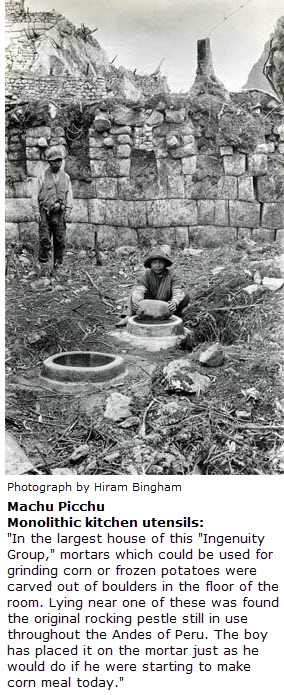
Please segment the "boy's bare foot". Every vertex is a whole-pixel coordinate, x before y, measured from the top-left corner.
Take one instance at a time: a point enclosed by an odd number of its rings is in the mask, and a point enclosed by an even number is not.
[[[121,319],[115,324],[116,326],[117,327],[123,327],[127,325],[128,317],[125,317]]]

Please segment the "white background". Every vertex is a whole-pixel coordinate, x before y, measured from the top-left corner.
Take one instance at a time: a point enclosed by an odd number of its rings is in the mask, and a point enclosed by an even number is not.
[[[10,494],[9,499],[27,503],[37,500],[55,503],[58,499],[84,502],[88,499],[97,503],[105,502],[105,512],[87,515],[108,518],[113,515],[117,518],[181,518],[185,515],[204,520],[204,527],[201,531],[215,535],[245,535],[255,533],[266,538],[262,547],[273,552],[272,560],[260,563],[242,560],[232,563],[238,566],[257,566],[258,572],[256,579],[264,579],[269,582],[281,584],[283,573],[283,552],[282,547],[283,525],[283,479],[278,477],[184,477],[180,476],[157,478],[153,476],[138,477],[134,476],[96,477],[21,477],[16,481],[21,484],[30,483],[39,484],[70,482],[74,492],[77,482],[91,485],[89,493],[37,494],[32,493]],[[190,675],[180,674],[146,674],[136,673],[125,676],[123,684],[115,692],[128,695],[135,689],[137,695],[144,694],[146,689],[153,694],[158,687],[168,693],[175,687],[183,695],[195,687],[203,694],[210,688],[212,692],[237,694],[241,688],[245,694],[256,691],[260,695],[266,694],[268,689],[280,693],[282,678],[283,627],[282,598],[280,589],[280,609],[271,609],[264,611],[260,609],[236,609],[227,612],[250,615],[248,625],[236,628],[241,634],[244,627],[264,631],[268,630],[269,634],[263,645],[251,641],[251,647],[259,646],[260,656],[249,659],[239,658],[243,662],[256,660],[254,669],[247,673],[199,673]],[[182,484],[182,493],[149,493],[131,492],[133,482],[153,484],[157,482]],[[97,482],[128,484],[128,493],[99,492],[91,493],[92,485]],[[203,564],[189,561],[160,561],[160,564],[182,565]],[[108,530],[114,534],[138,534],[138,529]],[[132,639],[130,646],[139,646],[143,653],[142,646],[156,646],[152,641],[140,641],[137,645]],[[183,598],[209,598],[199,591],[199,594],[183,594]],[[225,660],[217,657],[200,657],[201,661],[212,662]],[[62,529],[61,533],[84,533],[84,528],[75,530]],[[206,566],[220,566],[222,561],[216,559],[207,562]],[[44,513],[26,513],[22,517],[45,517]],[[156,581],[154,577],[139,577],[139,581]],[[237,550],[236,546],[227,545],[220,549]],[[141,663],[151,660],[141,653]],[[7,476],[3,487],[7,488],[8,481],[16,482]],[[216,546],[203,545],[204,549],[216,550]],[[139,657],[130,657],[129,661],[139,663]],[[275,598],[276,594],[261,594],[267,598]],[[80,564],[90,566],[90,561],[84,559]],[[140,561],[144,565],[153,565],[153,561]],[[192,646],[189,641],[181,642],[181,646]],[[135,627],[117,626],[124,630],[131,630]],[[200,628],[191,625],[185,628],[189,630]],[[80,546],[80,547],[94,550],[95,546]],[[182,661],[181,657],[171,657],[171,660]],[[148,598],[144,593],[139,593],[139,597]],[[153,615],[161,612],[152,608]],[[191,530],[184,529],[184,533],[191,534]],[[129,566],[136,566],[137,562],[130,562]],[[191,610],[187,609],[181,611],[183,615]],[[166,659],[156,657],[155,661],[162,661]],[[236,642],[230,641],[230,646],[236,646]],[[101,566],[111,564],[105,560]],[[248,546],[254,551],[258,546]],[[110,677],[100,673],[100,678]],[[36,577],[31,581],[43,581]],[[170,610],[172,614],[177,613],[174,608]],[[240,576],[239,582],[247,581]],[[102,544],[95,549],[104,549]],[[121,656],[118,661],[127,661]],[[164,530],[153,530],[153,534]],[[184,577],[190,582],[194,578]],[[143,629],[152,630],[149,625]],[[8,687],[4,692],[12,692]],[[77,517],[78,513],[71,513]]]
[[[278,582],[283,587],[283,477],[232,477],[183,477],[159,478],[160,482],[182,483],[183,494],[154,494],[139,493],[123,495],[98,493],[85,496],[95,501],[105,501],[117,516],[128,518],[147,518],[154,516],[161,518],[180,518],[184,514],[204,519],[204,530],[214,534],[238,534],[257,533],[269,539],[266,546],[274,551],[273,561],[267,567],[264,579]],[[143,676],[135,674],[126,678],[120,693],[127,695],[134,692],[138,695],[147,692],[151,695],[160,689],[167,695],[176,689],[183,695],[195,690],[202,695],[209,691],[223,695],[239,695],[240,691],[245,695],[255,692],[259,695],[267,695],[268,691],[281,693],[283,678],[283,596],[280,592],[280,610],[271,610],[266,616],[252,619],[259,629],[270,630],[270,639],[261,647],[262,656],[256,659],[256,670],[243,674],[201,674],[189,676],[176,674]],[[6,592],[7,502],[13,495],[8,497],[7,486],[9,480],[22,484],[26,482],[62,482],[62,478],[21,477],[11,479],[2,475],[1,519],[2,539],[1,585],[1,604],[2,608],[0,657],[1,675],[5,676],[4,671],[6,660],[6,637],[5,608],[7,596]],[[96,478],[78,478],[78,482],[94,483],[100,481],[126,483],[130,486],[132,482],[157,483],[159,479],[152,477],[138,478],[134,477]],[[267,25],[266,39],[273,26],[275,18],[283,12],[282,3],[273,4],[272,24],[268,23],[270,3],[265,2]],[[48,500],[51,496],[21,494],[20,499],[28,504],[36,498]],[[2,196],[4,189],[4,157],[1,170]],[[1,690],[5,695],[14,691],[3,685]],[[1,71],[1,94],[4,95],[3,69]],[[1,25],[4,30],[4,2],[2,6]],[[76,488],[76,479],[71,475],[68,481]],[[259,48],[263,46],[264,33],[259,42]],[[2,348],[4,334],[4,319],[2,323]],[[259,4],[256,0],[253,10],[258,11]],[[1,211],[4,230],[4,204]],[[2,133],[4,120],[2,108],[1,115]],[[58,496],[53,493],[52,498],[55,503]],[[30,7],[36,10],[34,1]],[[247,22],[251,34],[251,22]],[[4,296],[2,283],[1,300]],[[5,258],[2,245],[2,260]],[[2,413],[3,409],[3,391],[2,387]],[[259,57],[257,48],[255,58]],[[2,155],[4,149],[2,140]]]

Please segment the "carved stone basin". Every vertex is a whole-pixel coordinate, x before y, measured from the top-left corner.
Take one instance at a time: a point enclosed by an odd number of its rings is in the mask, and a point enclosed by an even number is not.
[[[59,353],[49,357],[44,361],[41,374],[46,384],[52,387],[53,383],[60,387],[60,384],[65,385],[89,385],[109,381],[119,376],[124,374],[126,370],[125,363],[122,357],[107,353],[74,351],[72,352]]]
[[[183,324],[182,319],[176,316],[172,316],[171,318],[165,320],[147,319],[140,319],[135,316],[129,318],[127,324],[127,332],[133,335],[147,338],[174,337],[183,335]]]

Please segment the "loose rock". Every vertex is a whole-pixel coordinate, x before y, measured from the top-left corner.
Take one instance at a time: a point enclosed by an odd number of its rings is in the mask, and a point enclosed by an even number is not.
[[[167,244],[161,244],[159,248],[168,256],[172,255],[171,254],[171,246]]]
[[[202,249],[197,249],[189,247],[185,247],[187,248],[183,249],[182,254],[186,256],[189,255],[195,257],[193,256],[198,256],[203,253]]]
[[[275,407],[276,411],[277,411],[284,415],[284,399],[279,400],[277,397],[275,400]]]
[[[166,380],[166,389],[169,391],[183,392],[183,391],[199,395],[203,391],[207,391],[210,386],[211,382],[209,378],[195,371],[191,371],[192,365],[191,360],[181,359],[179,360],[174,360],[164,367],[163,374]]]
[[[46,332],[44,331],[38,332],[40,333],[33,331],[35,332],[32,332],[28,335],[27,340],[30,345],[36,345],[41,343],[44,338],[45,341],[46,336]]]
[[[253,281],[254,279],[254,284],[260,285],[261,283],[261,275],[259,271],[260,270],[257,270],[254,275]]]
[[[134,253],[136,249],[132,246],[128,246],[126,245],[124,246],[118,247],[115,252],[117,256],[126,256]]]
[[[97,463],[95,458],[87,464],[85,470],[85,474],[91,474],[95,472],[97,468]]]
[[[277,265],[280,269],[283,274],[284,272],[284,253],[278,256],[274,259]]]
[[[126,467],[126,470],[127,474],[132,475],[137,475],[137,471],[134,465],[132,464],[130,464],[130,465]]]
[[[201,354],[199,358],[199,362],[209,367],[217,367],[223,364],[225,358],[224,351],[220,343],[216,342],[203,352]]]
[[[140,420],[139,417],[135,416],[132,416],[121,422],[119,426],[123,429],[126,429],[141,425],[140,424]]]
[[[19,256],[19,260],[22,265],[25,266],[29,266],[30,264],[30,259],[25,255],[23,254]]]
[[[104,415],[104,417],[113,421],[118,422],[124,420],[132,415],[131,411],[131,407],[132,399],[129,397],[119,393],[120,392],[113,392],[107,400]]]
[[[106,461],[110,463],[117,461],[120,457],[120,452],[114,452],[110,454],[105,456],[104,459]]]
[[[150,415],[151,422],[151,426],[154,432],[159,432],[163,433],[163,429],[171,426],[175,427],[175,426],[186,418],[188,414],[188,405],[185,399],[176,398],[176,399],[165,402],[160,403],[155,414]]]
[[[244,238],[242,239],[241,239],[237,242],[236,247],[238,249],[244,250],[248,252],[255,251],[257,245],[255,241],[251,239]]]
[[[77,448],[73,450],[73,451],[70,457],[70,463],[75,463],[80,460],[86,457],[89,453],[90,449],[88,445],[84,444]]]
[[[249,295],[251,295],[258,291],[260,287],[259,284],[252,284],[243,288],[243,291],[247,293]]]
[[[249,400],[257,401],[261,400],[261,395],[259,391],[254,387],[250,387],[252,388],[242,390],[243,395]]]
[[[220,274],[220,271],[221,273],[223,269],[224,271],[224,266],[216,266],[215,268],[211,269],[211,272],[213,276],[217,276],[216,275]]]
[[[44,289],[50,285],[51,284],[51,280],[49,278],[45,277],[42,277],[37,280],[31,283],[31,288],[36,291],[39,290]]]
[[[252,414],[248,411],[245,411],[237,410],[236,413],[235,412],[237,418],[242,419],[250,419],[251,415]]]
[[[12,433],[6,430],[5,435],[5,468],[6,474],[13,475],[19,475],[28,473],[33,470],[33,465],[24,451]]]
[[[282,287],[284,283],[284,279],[280,278],[276,278],[264,277],[262,281],[263,286],[269,290],[272,291],[276,291],[282,288]]]

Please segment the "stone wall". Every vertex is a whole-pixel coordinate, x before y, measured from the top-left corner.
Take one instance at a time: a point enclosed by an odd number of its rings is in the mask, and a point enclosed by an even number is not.
[[[57,11],[47,12],[30,12],[26,10],[23,3],[19,2],[6,2],[5,9],[5,24],[6,46],[6,69],[15,71],[20,70],[27,71],[34,61],[36,53],[35,42],[39,36],[53,27],[63,17]]]
[[[69,229],[70,243],[92,247],[95,233],[103,249],[127,244],[146,246],[164,242],[179,246],[210,246],[231,242],[243,236],[270,243],[284,236],[284,110],[270,95],[257,92],[230,94],[215,76],[209,39],[199,40],[197,47],[197,70],[195,82],[187,94],[171,94],[158,69],[150,76],[135,76],[129,71],[109,65],[96,39],[84,40],[73,25],[56,13],[29,13],[22,2],[7,1],[6,6],[7,29],[9,41],[8,58],[13,69],[8,72],[6,83],[7,106],[6,171],[6,230],[8,238],[34,244],[37,237],[37,227],[33,215],[31,197],[36,177],[46,169],[46,150],[38,141],[44,137],[48,146],[60,144],[65,160],[65,167],[71,178],[74,195],[74,208]],[[53,26],[60,40],[63,32],[73,57],[68,63],[57,51],[56,75],[51,67],[46,73],[42,62],[38,73],[28,69],[35,59],[36,37]],[[85,57],[90,56],[91,74],[86,74]]]
[[[284,230],[284,128],[280,121],[266,122],[266,133],[259,127],[259,116],[254,116],[257,136],[253,148],[218,145],[218,132],[209,140],[206,150],[200,119],[193,119],[185,107],[175,108],[160,102],[154,110],[142,107],[128,108],[121,104],[97,115],[89,131],[87,144],[89,179],[83,181],[77,171],[75,178],[72,173],[65,130],[53,121],[51,125],[27,129],[22,139],[16,128],[10,130],[7,142],[7,195],[6,216],[8,237],[24,242],[37,237],[37,226],[33,217],[31,198],[32,187],[36,177],[47,165],[44,151],[38,145],[39,137],[45,137],[49,145],[60,144],[66,157],[65,165],[72,179],[75,202],[69,233],[70,243],[92,247],[95,231],[102,248],[111,248],[125,244],[147,246],[164,242],[179,246],[212,246],[231,242],[242,236],[269,242],[283,238]]]
[[[68,75],[63,80],[61,75],[38,77],[31,73],[23,74],[22,72],[10,71],[6,77],[6,97],[13,102],[18,103],[20,94],[20,103],[36,101],[41,103],[50,101],[56,104],[63,102],[84,102],[86,105],[106,96],[104,79],[100,77],[95,79],[90,79],[79,76]]]
[[[31,12],[24,7],[24,2],[6,2],[6,48],[5,52],[6,70],[6,102],[19,104],[27,102],[52,100],[56,103],[72,101],[90,103],[95,99],[118,96],[126,101],[138,102],[143,95],[147,97],[157,91],[169,91],[166,79],[158,71],[151,75],[138,75],[122,67],[117,68],[109,62],[105,53],[96,39],[93,31],[82,24],[80,30],[56,11],[46,12]]]

